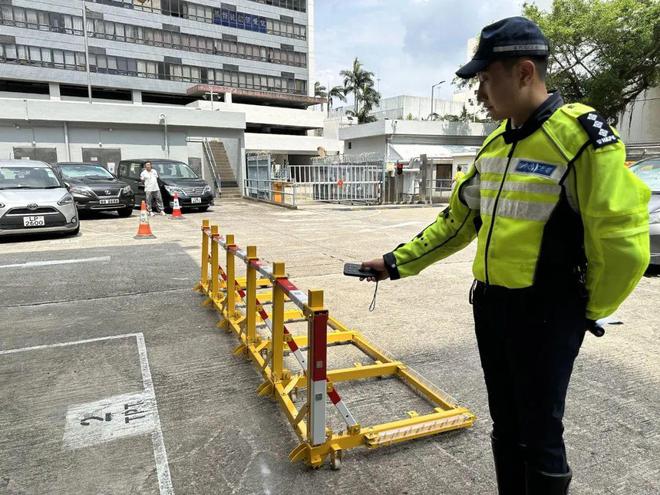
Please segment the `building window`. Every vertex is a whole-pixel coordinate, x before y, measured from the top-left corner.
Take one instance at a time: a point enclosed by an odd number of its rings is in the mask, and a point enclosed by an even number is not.
[[[232,41],[222,41],[196,35],[175,33],[147,27],[137,26],[97,19],[88,19],[88,29],[90,36],[102,39],[151,45],[203,53],[216,54],[298,67],[307,67],[307,54],[254,45]],[[9,6],[0,6],[0,24],[17,25],[34,29],[55,31],[82,36],[82,18],[80,17]],[[291,33],[291,25],[295,36],[305,26],[286,24],[279,21],[270,21],[266,28],[281,34],[281,29],[285,29],[284,36]],[[247,22],[243,16],[243,24]],[[194,10],[197,14],[201,11]]]
[[[306,0],[251,0],[257,3],[279,7],[297,11],[302,12],[306,12]]]
[[[306,81],[295,79],[289,76],[285,77],[269,76],[218,69],[132,59],[110,55],[90,54],[89,63],[91,72],[114,74],[145,78],[170,80],[191,83],[209,82],[214,84],[266,91],[274,91],[298,94],[306,94]],[[86,70],[84,53],[43,47],[8,44],[0,44],[0,63],[17,63],[29,65],[54,67],[60,69],[82,71]]]

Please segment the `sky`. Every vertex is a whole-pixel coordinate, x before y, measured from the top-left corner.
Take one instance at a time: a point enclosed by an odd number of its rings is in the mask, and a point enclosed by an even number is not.
[[[505,17],[521,15],[523,0],[315,0],[315,47],[316,61],[312,82],[319,81],[328,88],[342,84],[343,79],[339,75],[339,70],[351,68],[353,59],[357,56],[367,70],[374,72],[378,88],[383,97],[403,95],[430,96],[431,85],[443,80],[447,81],[435,90],[436,97],[448,99],[457,88],[451,86],[454,73],[467,59],[467,39],[478,36],[482,27]],[[529,0],[546,10],[553,0]]]

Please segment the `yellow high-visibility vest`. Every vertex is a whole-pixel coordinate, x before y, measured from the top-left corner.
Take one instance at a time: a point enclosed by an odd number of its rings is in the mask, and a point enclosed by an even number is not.
[[[393,279],[417,274],[427,266],[460,250],[477,237],[477,252],[473,265],[474,278],[487,284],[513,289],[531,287],[537,280],[546,229],[563,196],[574,211],[580,225],[581,247],[586,258],[586,288],[589,296],[586,318],[598,319],[612,314],[638,283],[648,264],[650,256],[648,214],[649,188],[625,167],[625,148],[618,135],[592,108],[581,104],[564,104],[556,93],[521,129],[514,129],[505,121],[487,138],[469,171],[456,185],[448,206],[434,222],[409,242],[384,255],[387,270]],[[460,197],[461,186],[479,179],[479,209],[468,207]],[[560,229],[554,236],[564,236]]]

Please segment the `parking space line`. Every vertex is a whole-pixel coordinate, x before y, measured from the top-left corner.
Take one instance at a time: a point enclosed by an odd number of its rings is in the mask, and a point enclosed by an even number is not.
[[[165,495],[174,494],[166,451],[159,416],[157,403],[154,388],[147,357],[146,347],[143,334],[139,333],[136,335],[141,368],[142,372],[143,386],[146,393],[152,395],[154,406],[154,430],[151,434],[160,492],[161,495]]]
[[[169,466],[158,410],[154,387],[149,365],[144,337],[143,333],[128,333],[123,334],[75,341],[4,350],[0,350],[0,355],[6,355],[38,350],[57,348],[109,340],[116,340],[134,337],[136,338],[144,391],[144,395],[153,401],[153,418],[154,426],[151,436],[160,494],[165,495],[174,495]]]
[[[124,334],[111,336],[88,339],[81,340],[62,343],[48,344],[14,349],[0,350],[0,355],[10,354],[51,348],[64,347],[81,344],[96,342],[107,340],[113,340],[134,337],[142,334],[132,333]]]
[[[424,225],[424,222],[415,221],[407,222],[376,227],[372,227],[359,231],[359,233],[371,232],[375,230],[381,230],[390,229],[407,226],[416,225]]]
[[[101,257],[97,257],[78,259],[56,260],[39,261],[22,263],[16,264],[4,265],[0,265],[0,268],[27,268],[43,266],[56,265],[69,264],[91,262],[101,262],[110,261],[110,256],[105,256]]]

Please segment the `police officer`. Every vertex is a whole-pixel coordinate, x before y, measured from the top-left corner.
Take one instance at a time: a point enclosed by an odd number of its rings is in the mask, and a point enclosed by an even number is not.
[[[479,77],[478,97],[493,119],[503,122],[486,139],[468,172],[458,181],[447,208],[417,236],[382,257],[362,264],[378,272],[371,280],[389,278],[393,280],[417,274],[427,266],[462,249],[477,236],[477,253],[472,267],[475,281],[471,291],[478,345],[493,425],[491,437],[499,494],[558,495],[567,493],[571,475],[564,448],[562,422],[566,393],[573,365],[587,329],[596,329],[595,321],[613,313],[638,283],[649,261],[648,188],[625,167],[625,148],[618,135],[594,109],[582,104],[565,104],[558,92],[548,93],[544,80],[547,66],[548,42],[537,25],[522,16],[504,19],[484,28],[474,58],[456,73],[461,78]]]

